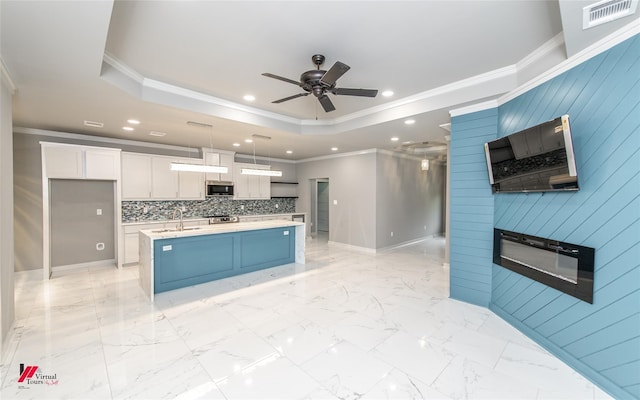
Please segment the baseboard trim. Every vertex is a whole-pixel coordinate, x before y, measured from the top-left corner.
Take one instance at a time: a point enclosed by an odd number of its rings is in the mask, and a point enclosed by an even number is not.
[[[93,267],[112,266],[117,267],[116,261],[114,258],[109,260],[102,260],[90,262],[74,264],[59,266],[52,267],[52,272],[58,272],[72,270],[87,268]]]
[[[344,249],[357,251],[371,254],[375,254],[376,253],[376,249],[369,248],[358,246],[343,243],[331,241],[328,241],[328,245],[331,247],[343,248]]]

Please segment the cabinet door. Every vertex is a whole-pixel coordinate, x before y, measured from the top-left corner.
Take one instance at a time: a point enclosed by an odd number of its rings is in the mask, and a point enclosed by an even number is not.
[[[151,161],[151,183],[151,191],[153,199],[174,199],[178,198],[179,187],[178,180],[178,172],[170,170],[170,165],[173,159],[169,157],[152,156]]]
[[[44,148],[45,156],[46,174],[50,178],[83,179],[83,150],[78,147],[54,146]]]
[[[178,175],[179,187],[178,198],[183,199],[204,199],[204,175],[202,172],[180,171]],[[202,163],[197,163],[193,160],[175,160],[180,162],[192,164],[200,164]]]
[[[133,233],[125,234],[125,240],[124,247],[125,245],[124,258],[124,264],[135,263],[139,262],[139,233]]]
[[[258,177],[260,178],[258,183],[259,193],[259,198],[264,199],[270,199],[271,191],[271,180],[269,176],[262,176]]]
[[[240,173],[241,169],[239,166],[234,169],[234,199],[250,199],[249,183],[248,179],[250,175],[243,175]]]
[[[220,153],[215,153],[205,152],[204,155],[204,164],[208,166],[220,166]],[[206,173],[205,179],[208,181],[219,181],[221,173]]]
[[[234,155],[232,154],[220,153],[219,158],[219,165],[224,166],[228,168],[228,172],[219,174],[219,180],[222,181],[232,182],[234,177],[233,173]]]
[[[85,177],[88,179],[95,179],[116,180],[120,173],[120,153],[116,151],[98,150],[85,150]]]
[[[138,199],[149,199],[151,196],[151,156],[142,154],[122,153],[122,196],[123,200]]]

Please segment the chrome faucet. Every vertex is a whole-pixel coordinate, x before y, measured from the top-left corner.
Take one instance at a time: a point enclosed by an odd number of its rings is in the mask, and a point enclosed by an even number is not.
[[[175,220],[176,218],[176,212],[180,212],[179,213],[180,220],[179,223],[176,227],[179,231],[183,231],[184,227],[183,220],[183,216],[182,209],[178,207],[176,207],[173,212],[172,220]]]

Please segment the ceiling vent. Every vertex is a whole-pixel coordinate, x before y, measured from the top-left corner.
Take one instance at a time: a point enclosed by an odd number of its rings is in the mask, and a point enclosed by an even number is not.
[[[164,132],[155,131],[151,131],[149,134],[149,135],[157,137],[161,137],[166,136],[166,133]]]
[[[86,126],[90,127],[99,128],[103,128],[104,124],[100,122],[97,122],[85,120],[83,124]]]
[[[637,6],[638,0],[604,0],[583,8],[583,29],[587,29],[595,26],[621,18],[635,13]]]

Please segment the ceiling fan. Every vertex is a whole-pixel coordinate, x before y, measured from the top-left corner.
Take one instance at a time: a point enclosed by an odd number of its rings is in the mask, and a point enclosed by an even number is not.
[[[264,73],[261,75],[271,78],[294,84],[302,88],[305,92],[294,95],[273,101],[272,103],[280,103],[300,97],[306,96],[313,93],[318,99],[323,108],[326,112],[334,111],[335,107],[326,93],[337,95],[357,96],[366,97],[376,97],[378,90],[371,89],[337,88],[336,81],[351,68],[347,65],[338,61],[327,71],[321,70],[320,66],[324,63],[325,59],[324,55],[317,54],[311,57],[317,69],[304,72],[300,77],[300,82],[269,73]]]

